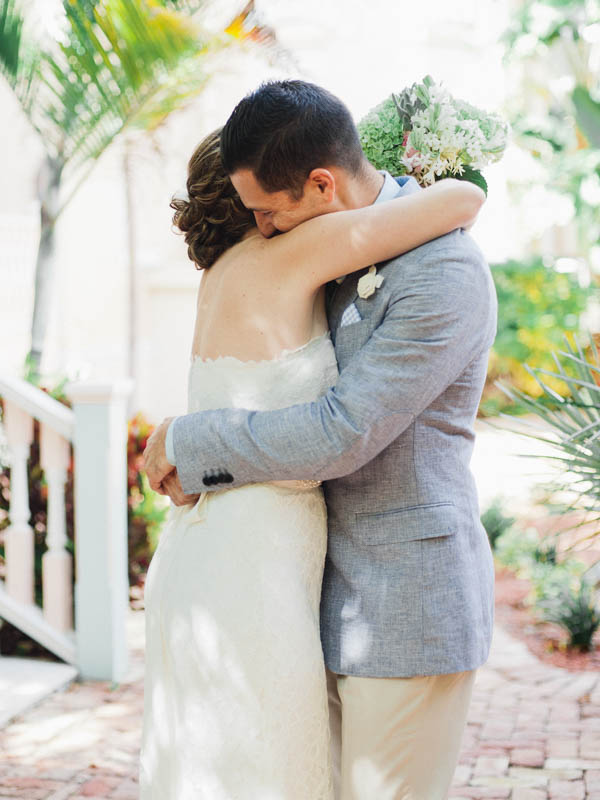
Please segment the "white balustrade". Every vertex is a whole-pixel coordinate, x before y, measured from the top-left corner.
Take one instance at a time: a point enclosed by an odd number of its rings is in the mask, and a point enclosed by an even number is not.
[[[65,487],[70,457],[70,444],[48,425],[41,424],[40,459],[48,487],[46,544],[48,548],[42,558],[43,610],[47,622],[62,632],[73,628],[72,599],[72,555],[66,550],[67,538],[65,496]]]
[[[73,411],[25,381],[0,375],[0,394],[4,403],[4,425],[10,456],[11,480],[10,523],[4,533],[5,546],[6,580],[0,583],[0,615],[65,660],[75,664],[83,677],[117,681],[123,677],[127,664],[126,619],[128,607],[127,555],[127,458],[126,400],[132,389],[131,380],[115,385],[74,384],[67,388],[73,404]],[[29,524],[30,512],[28,466],[34,418],[40,421],[40,460],[48,489],[46,551],[42,558],[42,610],[36,605],[34,593],[34,532]],[[74,445],[75,556],[77,580],[75,588],[75,630],[73,626],[72,557],[67,548],[65,489],[69,466],[71,441]]]
[[[29,523],[30,516],[28,470],[28,463],[30,448],[33,438],[33,420],[30,415],[15,404],[5,399],[4,422],[8,444],[11,452],[11,477],[9,518],[10,522],[5,534],[6,590],[13,599],[24,604],[34,604],[34,533]]]
[[[121,680],[127,667],[126,615],[128,607],[127,540],[127,446],[126,403],[132,389],[132,381],[125,380],[118,384],[69,384],[66,390],[73,403],[76,423],[75,446],[75,490],[76,570],[75,611],[77,635],[77,662],[83,678]]]

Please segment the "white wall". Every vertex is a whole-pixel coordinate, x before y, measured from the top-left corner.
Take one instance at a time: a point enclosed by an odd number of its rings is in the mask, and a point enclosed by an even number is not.
[[[498,38],[506,22],[507,0],[423,0],[416,9],[392,0],[309,0],[263,0],[257,4],[265,19],[278,31],[280,43],[294,53],[297,67],[293,74],[320,83],[344,98],[357,119],[384,97],[429,73],[445,82],[453,93],[491,110],[500,110],[506,89]],[[170,231],[170,196],[185,183],[186,160],[201,137],[225,120],[237,101],[264,78],[284,76],[251,48],[218,58],[208,89],[187,110],[174,116],[152,141],[139,139],[134,155],[135,224],[138,252],[137,386],[132,409],[145,411],[153,421],[185,410],[187,371],[199,274],[186,256],[184,242]],[[58,276],[43,371],[104,379],[121,377],[126,369],[128,314],[127,271],[127,235],[121,147],[117,144],[104,155],[58,224]],[[0,223],[0,370],[18,373],[27,350],[36,233],[35,176],[42,150],[5,86],[0,85]],[[516,227],[505,190],[505,167],[501,164],[489,170],[490,197],[474,233],[491,261],[518,253],[521,240],[506,233]],[[244,3],[231,0],[219,4],[217,17],[225,18]]]

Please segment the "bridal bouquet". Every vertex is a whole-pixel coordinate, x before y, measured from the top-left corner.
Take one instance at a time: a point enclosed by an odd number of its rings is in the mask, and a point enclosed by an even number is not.
[[[411,175],[424,187],[444,177],[454,177],[474,182],[487,192],[487,184],[481,172],[483,167],[500,159],[506,147],[509,127],[498,115],[486,112],[454,97],[428,75],[423,81],[404,90],[397,96],[393,94],[370,112],[358,125],[362,147],[369,161],[378,169],[384,169],[395,175]]]

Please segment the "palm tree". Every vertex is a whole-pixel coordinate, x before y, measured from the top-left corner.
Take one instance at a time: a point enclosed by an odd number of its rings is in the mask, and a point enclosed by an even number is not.
[[[101,155],[118,136],[130,129],[154,129],[202,89],[207,79],[206,63],[208,54],[226,41],[205,36],[191,15],[203,5],[201,0],[62,0],[63,32],[58,42],[50,42],[34,34],[28,27],[22,0],[0,0],[0,70],[12,89],[25,115],[39,136],[44,149],[43,162],[40,166],[38,185],[41,220],[41,233],[36,268],[34,309],[26,371],[31,381],[38,378],[43,351],[54,266],[55,229],[57,221]]]

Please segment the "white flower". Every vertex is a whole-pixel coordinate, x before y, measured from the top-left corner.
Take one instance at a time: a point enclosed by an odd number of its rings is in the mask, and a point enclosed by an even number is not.
[[[360,298],[365,299],[369,298],[383,283],[384,277],[377,274],[376,266],[371,266],[366,274],[362,276],[358,282],[357,287],[358,294]]]

